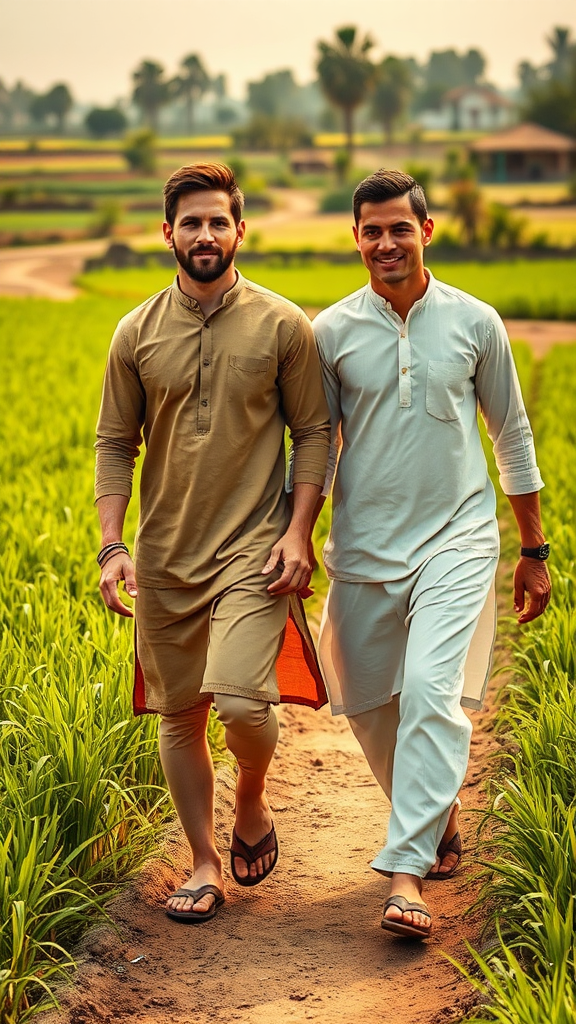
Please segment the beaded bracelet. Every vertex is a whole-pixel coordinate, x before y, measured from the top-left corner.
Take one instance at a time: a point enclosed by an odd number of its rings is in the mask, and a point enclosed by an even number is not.
[[[96,557],[96,559],[101,569],[111,556],[112,558],[112,553],[118,551],[122,551],[127,554],[129,554],[129,549],[124,543],[119,541],[120,542],[113,542],[103,547]]]
[[[103,569],[109,561],[113,560],[120,552],[117,550],[110,552],[110,553],[100,564],[100,569],[103,570]]]

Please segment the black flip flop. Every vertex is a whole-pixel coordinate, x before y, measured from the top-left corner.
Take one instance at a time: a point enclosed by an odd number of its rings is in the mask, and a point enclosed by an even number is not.
[[[170,894],[168,898],[179,897],[186,897],[191,899],[196,903],[205,895],[210,894],[214,896],[215,901],[211,908],[205,912],[192,910],[186,911],[179,911],[168,908],[164,909],[168,917],[174,920],[185,923],[200,923],[212,919],[216,914],[218,908],[225,900],[224,893],[216,886],[207,884],[194,890],[185,888],[182,888]]]
[[[255,846],[250,846],[237,835],[235,828],[233,830],[230,850],[231,858],[231,872],[236,883],[243,887],[252,887],[263,881],[272,871],[276,865],[278,858],[278,842],[274,826]],[[248,867],[265,854],[274,854],[272,863],[262,874],[255,877],[248,876],[244,879],[238,875],[235,868],[235,858],[238,857],[244,861]]]

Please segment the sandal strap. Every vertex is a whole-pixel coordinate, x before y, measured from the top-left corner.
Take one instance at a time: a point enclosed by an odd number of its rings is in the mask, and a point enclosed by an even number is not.
[[[430,918],[432,917],[426,905],[409,901],[401,895],[393,895],[389,897],[384,906],[384,914],[392,905],[398,909],[403,913],[410,912],[418,912]]]
[[[238,836],[235,829],[233,829],[231,846],[230,850],[233,855],[241,858],[249,866],[254,863],[258,859],[268,853],[274,853],[277,848],[277,840],[274,826],[273,824],[271,831],[253,846],[250,846]]]
[[[456,832],[452,838],[448,841],[441,840],[437,849],[437,855],[442,861],[447,853],[452,853],[459,857],[462,855],[462,843],[460,833]]]
[[[216,903],[224,901],[224,895],[220,889],[214,885],[208,884],[194,890],[186,888],[181,888],[170,894],[169,898],[180,897],[184,897],[193,899],[194,903],[198,902],[204,895],[214,895]]]

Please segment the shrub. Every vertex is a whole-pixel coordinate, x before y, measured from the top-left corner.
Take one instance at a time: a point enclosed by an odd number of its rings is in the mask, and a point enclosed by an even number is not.
[[[154,133],[148,129],[142,129],[129,134],[126,139],[124,149],[124,155],[131,171],[146,176],[151,176],[156,171],[156,150]]]
[[[116,108],[93,108],[86,116],[85,121],[85,125],[89,133],[96,138],[104,138],[113,135],[118,135],[125,131],[127,124],[127,120],[122,111]]]
[[[320,208],[321,213],[352,212],[352,198],[354,190],[354,186],[348,185],[338,189],[326,192],[321,201]]]

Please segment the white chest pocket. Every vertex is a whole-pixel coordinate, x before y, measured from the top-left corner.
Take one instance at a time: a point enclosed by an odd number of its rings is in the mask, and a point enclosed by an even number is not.
[[[471,377],[471,369],[467,363],[461,362],[457,363],[433,360],[429,360],[426,389],[426,411],[435,418],[444,421],[453,421],[459,419],[461,406],[465,396],[473,387]]]

